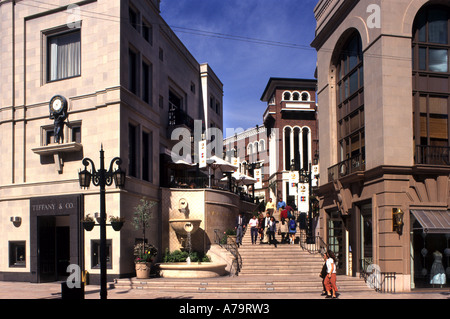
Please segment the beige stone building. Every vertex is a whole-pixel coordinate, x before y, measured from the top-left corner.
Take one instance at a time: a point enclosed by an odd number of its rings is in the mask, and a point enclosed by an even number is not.
[[[450,34],[449,29],[450,9],[448,1],[403,0],[393,1],[348,1],[320,0],[314,11],[317,22],[316,33],[312,46],[317,49],[318,59],[317,63],[320,165],[320,181],[321,215],[316,231],[337,254],[339,272],[350,275],[357,275],[367,269],[370,263],[377,271],[374,278],[384,279],[384,273],[395,272],[395,291],[408,291],[415,288],[448,287],[450,271],[449,264],[450,203],[449,182],[449,113],[450,107],[449,64]],[[395,217],[402,216],[401,222]]]
[[[0,124],[2,173],[0,179],[0,280],[15,280],[37,282],[58,280],[65,276],[67,264],[81,265],[95,279],[99,272],[99,228],[84,233],[79,220],[87,214],[94,216],[99,210],[99,188],[79,189],[78,172],[84,168],[80,160],[89,156],[99,169],[99,151],[103,146],[107,168],[112,158],[120,156],[127,175],[125,189],[106,188],[106,215],[125,217],[126,221],[121,231],[117,232],[108,227],[107,235],[108,259],[108,276],[132,275],[134,271],[132,247],[140,236],[131,223],[134,208],[142,197],[158,202],[154,212],[154,222],[147,232],[148,241],[162,250],[161,201],[160,183],[169,175],[166,165],[175,141],[170,139],[173,127],[186,127],[193,133],[194,120],[202,120],[202,129],[212,126],[222,129],[222,83],[207,64],[199,64],[160,16],[159,0],[141,1],[82,0],[34,1],[0,0],[1,51],[0,56]],[[56,114],[65,114],[61,135]],[[62,104],[49,104],[54,96],[62,97]],[[61,138],[55,144],[55,135]]]

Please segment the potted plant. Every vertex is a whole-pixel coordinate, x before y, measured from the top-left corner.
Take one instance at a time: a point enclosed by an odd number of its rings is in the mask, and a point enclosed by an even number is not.
[[[151,264],[154,257],[156,257],[158,251],[153,245],[141,243],[137,243],[134,247],[135,266],[136,272],[136,278],[140,279],[150,278]]]
[[[122,217],[110,216],[110,218],[109,218],[112,228],[116,231],[120,231],[125,221],[126,220]]]
[[[153,247],[155,249],[146,250],[146,246],[149,244],[142,245],[146,242],[146,230],[150,225],[151,219],[153,218],[153,214],[152,209],[157,203],[153,201],[149,201],[145,199],[141,199],[141,204],[135,207],[134,216],[132,222],[136,230],[142,229],[142,233],[143,232],[141,245],[135,247],[135,258],[136,272],[137,276],[149,276],[150,268],[151,264],[143,260],[148,259],[148,255],[152,255],[151,260],[156,255],[157,251],[154,247],[150,245],[149,248]],[[136,257],[136,249],[142,249],[139,253],[138,257]],[[152,252],[149,254],[145,252]]]
[[[93,217],[88,214],[81,220],[83,227],[86,231],[92,231],[95,225],[95,221]]]

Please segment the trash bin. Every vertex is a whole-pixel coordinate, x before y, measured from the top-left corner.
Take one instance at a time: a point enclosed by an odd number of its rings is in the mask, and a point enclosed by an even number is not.
[[[71,288],[69,288],[66,281],[62,282],[61,283],[61,293],[62,299],[71,300],[81,300],[85,298],[85,287],[84,283],[80,284],[80,288],[75,287]]]

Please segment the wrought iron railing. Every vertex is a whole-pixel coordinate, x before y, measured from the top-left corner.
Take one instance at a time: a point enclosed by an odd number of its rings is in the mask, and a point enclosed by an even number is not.
[[[360,277],[363,278],[366,283],[369,287],[373,289],[377,292],[384,293],[396,293],[395,285],[396,287],[396,272],[381,272],[379,266],[372,263],[372,258],[365,258],[360,260],[361,269],[360,270]]]
[[[415,164],[436,165],[450,165],[450,147],[433,146],[423,145],[416,146],[415,159]]]
[[[242,258],[239,252],[236,242],[232,241],[227,241],[227,235],[225,234],[221,235],[220,236],[218,228],[214,230],[215,236],[215,244],[217,244],[228,251],[232,254],[234,258],[231,267],[230,271],[230,275],[233,275],[238,276],[242,268]],[[245,230],[247,228],[244,228],[244,232]]]
[[[312,239],[307,237],[309,236],[305,236],[305,240],[300,240],[300,245],[302,249],[307,251],[312,254],[319,254],[317,253],[323,254],[328,250],[328,246],[325,242],[320,236],[315,236],[313,239],[315,240],[310,240]]]
[[[362,153],[357,155],[328,168],[328,180],[329,182],[337,180],[340,178],[356,172],[365,170],[365,158]]]

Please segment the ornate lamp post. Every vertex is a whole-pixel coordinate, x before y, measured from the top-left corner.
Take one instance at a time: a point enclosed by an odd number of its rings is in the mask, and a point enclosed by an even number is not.
[[[108,171],[106,171],[104,161],[104,155],[103,146],[101,146],[100,155],[100,169],[96,171],[94,163],[90,158],[84,158],[82,162],[84,166],[84,170],[79,172],[79,183],[81,188],[89,188],[91,180],[95,186],[100,186],[100,266],[100,272],[101,270],[100,283],[101,287],[100,294],[101,299],[107,299],[107,292],[106,285],[107,287],[106,244],[106,206],[105,208],[106,200],[106,186],[111,186],[114,180],[115,186],[121,189],[124,187],[126,174],[120,167],[122,160],[118,157],[116,157],[112,160]],[[90,164],[92,167],[92,172],[88,172],[87,168]],[[114,163],[119,167],[113,171]]]
[[[312,214],[313,212],[311,196],[312,196],[312,177],[311,162],[309,165],[309,169],[307,172],[304,168],[300,169],[299,174],[299,183],[308,183],[308,188],[309,186],[308,193],[308,231],[307,236],[306,243],[310,244],[314,244],[315,240],[314,236],[313,235],[313,224],[312,220],[313,218]]]

